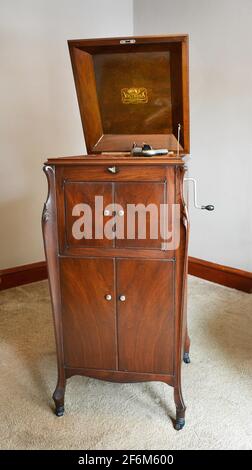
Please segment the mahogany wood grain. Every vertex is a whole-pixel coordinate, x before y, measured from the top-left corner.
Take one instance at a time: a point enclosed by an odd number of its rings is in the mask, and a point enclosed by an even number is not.
[[[44,246],[48,271],[50,295],[51,296],[56,346],[57,355],[58,377],[57,384],[53,396],[56,407],[56,412],[58,415],[62,415],[64,411],[64,400],[66,380],[64,366],[63,334],[62,321],[61,284],[60,286],[59,269],[59,260],[58,256],[59,248],[58,240],[57,219],[56,185],[55,182],[55,167],[46,165],[43,169],[46,175],[48,183],[48,195],[42,213],[42,226]]]
[[[84,248],[75,257],[65,256],[58,256],[60,252],[54,230],[55,225],[48,226],[48,236],[54,239],[54,246],[49,245],[47,236],[45,242],[50,259],[57,259],[61,267],[61,294],[55,290],[60,310],[58,336],[63,324],[63,338],[57,336],[63,356],[58,359],[59,374],[64,380],[58,383],[54,395],[56,406],[56,413],[62,414],[64,399],[65,377],[62,373],[62,367],[67,366],[71,374],[79,370],[81,374],[85,374],[100,378],[106,377],[110,380],[125,380],[127,376],[114,374],[119,369],[134,374],[127,379],[136,379],[135,373],[152,374],[152,380],[159,380],[160,376],[166,376],[165,381],[170,384],[170,377],[173,376],[174,395],[176,407],[176,425],[179,430],[184,424],[185,407],[181,387],[181,363],[185,340],[184,336],[185,312],[184,308],[188,230],[188,222],[186,209],[182,194],[184,168],[180,165],[162,167],[162,182],[139,181],[138,186],[146,187],[147,194],[153,193],[152,185],[164,186],[164,181],[168,181],[167,201],[171,203],[175,202],[181,205],[181,239],[179,247],[173,253],[173,258],[153,259],[151,253],[161,254],[162,250],[131,248],[114,248],[116,261],[103,256],[107,249],[102,247]],[[63,189],[65,184],[77,184],[67,177],[74,167],[65,168],[61,166],[56,168],[56,176],[51,183],[51,192],[56,199],[58,207],[57,217],[55,211],[55,219],[60,233],[64,233],[66,222],[64,206]],[[78,167],[79,174],[78,179],[85,184],[85,168]],[[121,251],[125,254],[131,251],[135,258],[120,258]],[[94,257],[84,258],[85,250],[92,250]],[[105,295],[112,292],[112,301],[105,301]],[[120,295],[126,295],[125,303],[118,300]],[[126,184],[120,181],[112,183],[119,187]],[[88,186],[98,184],[91,180]],[[113,181],[100,184],[109,186]],[[122,202],[129,197],[123,194]],[[149,259],[143,259],[143,252]],[[143,174],[146,169],[143,162]],[[116,262],[117,269],[112,268]],[[109,373],[104,375],[105,368]],[[95,171],[99,172],[98,165]]]
[[[178,129],[178,125],[183,125],[183,108],[181,105],[181,97],[183,92],[182,77],[182,63],[181,59],[182,51],[182,42],[180,45],[180,54],[178,54],[176,50],[171,50],[171,59],[170,63],[171,71],[170,69],[171,75],[171,95],[172,107],[171,111],[172,115],[172,134],[175,139],[175,135],[177,136]],[[185,136],[183,131],[181,132],[181,143],[183,149]],[[168,147],[173,149],[173,146]],[[177,142],[177,139],[174,140]]]
[[[91,54],[96,80],[96,91],[101,117],[103,133],[105,137],[116,135],[120,144],[120,149],[131,150],[132,140],[128,136],[135,134],[138,143],[138,136],[142,134],[144,129],[145,137],[152,134],[172,134],[172,129],[171,75],[170,71],[171,55],[170,50],[144,50],[143,46],[134,47],[134,54],[128,52],[131,46],[124,47],[120,46],[120,53],[114,53],[113,49],[100,52],[100,48]],[[144,101],[137,104],[128,102],[125,104],[123,97],[122,90],[128,90],[140,86],[146,90],[146,97]],[[116,81],[112,77],[111,70],[116,70]],[[115,147],[108,147],[108,151],[115,151]],[[96,145],[91,151],[97,150]],[[105,150],[100,144],[99,148]]]
[[[134,247],[143,248],[161,249],[162,245],[162,240],[160,232],[160,223],[161,219],[160,210],[160,206],[166,202],[166,183],[139,182],[115,183],[115,203],[120,205],[124,211],[123,222],[123,234],[124,238],[120,239],[117,236],[115,243],[117,248],[130,248]],[[130,215],[130,211],[128,205],[136,205],[136,212],[134,217]],[[153,229],[157,238],[151,238]],[[132,237],[135,235],[135,238],[130,238],[129,230],[132,230]],[[145,233],[141,234],[143,228],[145,229]]]
[[[160,43],[169,41],[170,43],[175,42],[186,41],[188,37],[188,34],[171,34],[167,35],[143,36],[127,36],[126,39],[134,39],[139,40],[141,44],[149,44]],[[92,47],[98,44],[105,46],[112,46],[117,45],[121,39],[125,39],[125,35],[124,37],[120,36],[122,37],[102,38],[75,39],[69,40],[68,41],[69,46],[82,47],[83,45]]]
[[[71,247],[67,247],[66,245],[60,253],[59,256],[66,257],[66,256],[83,258],[88,257],[97,257],[101,256],[105,258],[109,257],[132,258],[145,258],[156,259],[174,259],[174,250],[159,250],[155,248],[150,249],[150,248],[143,249],[142,247],[120,248],[95,248]]]
[[[98,379],[103,380],[114,382],[134,383],[135,382],[158,381],[163,382],[169,385],[174,386],[174,376],[166,374],[140,373],[126,371],[104,370],[97,369],[77,368],[72,368],[66,367],[65,370],[66,377],[69,378],[75,375],[82,375]]]
[[[139,133],[141,134],[132,134],[126,135],[122,134],[118,135],[110,134],[106,135],[102,135],[100,139],[94,147],[93,146],[92,152],[99,154],[99,153],[103,152],[118,152],[122,151],[122,149],[126,152],[131,152],[132,148],[132,143],[135,142],[141,146],[145,141],[154,148],[164,148],[174,152],[173,156],[175,156],[177,149],[177,139],[175,135],[170,133],[168,134],[148,134],[148,135]],[[177,136],[177,127],[174,123],[174,132]],[[184,151],[182,146],[180,144],[179,149],[182,154]]]
[[[114,275],[114,262],[110,259],[82,259],[60,258],[60,265],[61,279],[62,313],[65,359],[65,365],[69,367],[80,367],[104,369],[117,369],[116,319],[115,304]],[[106,300],[106,294],[111,295],[111,300]]]
[[[178,156],[176,153],[160,156],[149,157],[133,156],[128,151],[127,153],[121,152],[116,152],[110,153],[104,152],[99,154],[62,157],[51,157],[44,163],[64,168],[63,167],[77,168],[79,165],[84,167],[89,166],[93,167],[103,165],[107,167],[116,163],[118,165],[126,165],[132,167],[139,166],[143,166],[143,169],[151,166],[154,168],[160,166],[164,166],[184,165],[185,161],[187,158],[185,154],[181,152]]]
[[[165,182],[167,177],[165,166],[156,167],[156,166],[146,168],[140,165],[132,172],[130,167],[118,166],[118,173],[114,175],[108,171],[109,166],[98,165],[100,166],[78,167],[62,167],[56,168],[57,193],[58,219],[59,225],[60,253],[77,254],[82,248],[89,247],[97,247],[102,246],[107,249],[114,247],[114,241],[106,238],[100,239],[83,239],[77,240],[72,235],[72,228],[73,224],[76,219],[72,214],[73,207],[77,204],[86,203],[92,208],[92,233],[94,237],[95,232],[94,223],[95,219],[94,208],[94,202],[95,196],[100,195],[104,196],[104,210],[108,204],[114,203],[118,203],[124,206],[130,201],[145,204],[149,202],[160,204],[165,202],[165,197],[164,193],[166,187],[163,183],[150,186],[151,191],[145,189],[146,184],[150,181]],[[124,244],[122,239],[117,246],[122,248],[126,247],[146,247],[150,248],[157,247],[161,250],[161,240],[150,240],[149,236],[147,240],[126,240]],[[136,181],[132,195],[128,194],[125,201],[119,195],[132,186],[132,180]],[[104,225],[111,217],[103,217],[103,213],[99,224]],[[117,186],[116,181],[122,182],[129,181],[128,185]],[[149,214],[146,215],[148,220]],[[114,186],[111,185],[115,182]]]
[[[95,182],[102,181],[114,182],[119,181],[164,181],[165,177],[165,165],[160,166],[156,166],[152,160],[152,165],[147,167],[141,165],[135,166],[133,173],[131,166],[120,165],[120,163],[115,164],[114,161],[112,165],[108,162],[105,166],[101,164],[97,166],[70,167],[57,168],[57,183],[63,185],[64,182],[70,182],[91,181]],[[108,169],[112,167],[116,168],[116,173],[114,174]]]
[[[60,251],[54,231],[57,223],[59,233],[63,234],[67,223],[63,193],[64,185],[70,185],[75,193],[75,185],[84,184],[89,189],[98,184],[105,185],[126,186],[125,182],[106,182],[86,181],[85,176],[90,170],[84,167],[56,167],[56,175],[51,182],[51,193],[53,197],[55,211],[55,193],[58,209],[54,214],[55,218],[54,223],[48,226],[48,234],[45,239],[46,248],[50,258],[57,260],[61,268],[60,283],[61,293],[57,291],[57,285],[54,293],[60,306],[58,330],[58,340],[63,356],[58,358],[59,375],[65,379],[61,369],[67,367],[70,375],[79,370],[81,374],[112,380],[137,380],[136,374],[152,374],[152,380],[159,380],[161,375],[168,384],[171,376],[175,395],[177,426],[183,426],[185,409],[181,388],[181,362],[184,345],[184,300],[187,247],[187,225],[186,210],[182,196],[183,168],[179,165],[160,166],[162,180],[157,182],[140,180],[128,194],[135,193],[138,199],[141,194],[153,194],[153,184],[162,189],[162,203],[164,182],[168,181],[166,196],[169,203],[175,202],[181,205],[181,242],[176,251],[164,252],[160,250],[141,247],[124,248],[120,247],[111,248],[95,247],[91,248],[75,247],[75,256],[59,256]],[[56,413],[62,414],[65,382],[61,380],[54,394]],[[138,175],[145,174],[146,169],[144,162],[138,170]],[[119,370],[131,372],[131,377],[114,373]],[[112,301],[105,301],[106,292],[112,295]],[[128,195],[123,193],[121,197],[121,203],[128,199]],[[125,295],[127,300],[123,302],[118,300],[120,295]],[[79,183],[72,178],[73,174],[77,177],[78,172]],[[52,271],[58,280],[57,271],[52,267]],[[75,196],[71,195],[71,201],[78,202]],[[99,166],[95,166],[95,173],[99,174]],[[63,338],[59,335],[63,326]],[[47,242],[54,237],[53,244]],[[149,166],[146,173],[151,174]],[[138,186],[142,188],[139,195]],[[109,374],[104,374],[106,368]],[[98,189],[94,188],[93,195]],[[134,174],[135,167],[131,167]],[[106,250],[110,258],[105,255]],[[117,269],[113,269],[116,262]]]
[[[106,151],[129,151],[132,146],[132,134],[135,134],[135,140],[138,144],[145,129],[145,141],[154,146],[164,147],[162,134],[171,138],[168,149],[176,151],[177,145],[176,139],[178,123],[182,124],[181,134],[184,153],[189,153],[189,142],[188,111],[189,107],[188,92],[188,35],[178,35],[176,36],[151,37],[145,38],[141,37],[129,38],[134,40],[132,44],[121,44],[122,38],[83,40],[73,40],[68,42],[80,111],[87,149],[88,153]],[[125,104],[121,97],[122,90],[140,88],[146,90],[146,99],[137,104],[130,102]],[[110,70],[114,70],[117,75],[116,82]],[[174,75],[174,67],[180,72]],[[151,137],[156,134],[157,141]]]
[[[174,263],[167,261],[143,260],[117,260],[117,300],[118,322],[119,354],[119,370],[173,375],[174,326],[173,281]],[[125,301],[120,301],[121,294],[125,296]]]
[[[63,188],[64,196],[65,228],[64,227],[65,242],[67,247],[113,247],[113,240],[103,236],[105,223],[110,220],[112,216],[104,216],[104,208],[112,205],[113,201],[112,182],[91,182],[84,181],[75,182],[70,180],[66,180]],[[86,236],[91,236],[91,238],[85,238],[84,233],[81,239],[75,237],[73,233],[73,224],[83,215],[86,210],[86,218],[89,214],[91,218],[91,223],[89,228],[91,233],[86,234]],[[78,211],[77,215],[73,215],[74,206],[85,203],[86,207],[85,211]],[[96,197],[103,198],[101,207],[99,207],[99,213],[96,215]],[[78,228],[81,233],[87,228],[84,223]],[[98,238],[97,234],[101,237],[103,238]],[[90,209],[91,213],[88,212]]]
[[[176,259],[175,282],[175,354],[175,373],[174,394],[174,398],[176,406],[176,422],[178,423],[178,427],[184,423],[186,406],[185,405],[182,392],[181,375],[181,365],[185,343],[185,330],[184,328],[187,323],[186,317],[187,313],[185,310],[186,304],[185,300],[186,288],[188,247],[189,225],[189,221],[187,209],[183,195],[183,184],[186,167],[180,168],[176,168],[176,195],[175,200],[178,205],[179,203],[181,208],[180,219],[180,244],[175,253]]]
[[[87,136],[87,146],[91,148],[99,141],[103,132],[98,100],[96,93],[96,86],[94,70],[92,58],[89,54],[82,51],[78,48],[75,47],[70,49],[70,56],[72,64],[79,106],[82,119],[82,123],[84,135]],[[90,106],[85,106],[87,102]]]
[[[190,151],[190,126],[189,103],[189,47],[189,38],[187,35],[182,44],[182,85],[183,107],[183,122],[182,135],[184,152],[189,155]],[[183,131],[184,128],[184,133]]]

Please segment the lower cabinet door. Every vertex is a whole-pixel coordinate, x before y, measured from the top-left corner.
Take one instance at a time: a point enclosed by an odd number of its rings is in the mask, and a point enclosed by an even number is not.
[[[88,259],[60,258],[62,308],[63,336],[65,366],[80,368],[116,369],[116,322],[115,303],[114,280],[114,260],[108,259]]]
[[[118,325],[119,370],[128,371],[173,374],[174,324],[174,286],[173,275],[174,265],[173,261],[147,260],[133,260],[119,259],[117,263],[117,301]]]

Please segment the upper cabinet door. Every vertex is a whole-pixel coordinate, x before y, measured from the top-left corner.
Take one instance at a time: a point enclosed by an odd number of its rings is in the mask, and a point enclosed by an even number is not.
[[[116,247],[129,248],[142,248],[161,249],[162,243],[160,232],[160,222],[161,220],[160,205],[165,203],[166,199],[166,182],[129,182],[125,183],[115,183],[115,199],[117,215],[116,234]]]
[[[118,326],[119,366],[119,370],[135,372],[156,373],[173,375],[174,325],[174,262],[163,260],[132,260],[122,259],[117,261],[117,304]]]
[[[76,182],[66,181],[64,185],[65,225],[65,243],[66,247],[113,247],[113,242],[112,238],[105,237],[104,232],[104,226],[111,219],[113,212],[112,183],[108,182]]]
[[[63,334],[65,365],[71,367],[82,368],[115,369],[117,364],[116,355],[116,324],[114,278],[114,261],[110,259],[80,259],[67,257],[60,260]]]

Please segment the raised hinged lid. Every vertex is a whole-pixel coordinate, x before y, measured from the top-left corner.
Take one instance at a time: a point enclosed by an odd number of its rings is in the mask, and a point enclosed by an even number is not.
[[[188,35],[168,36],[74,40],[68,41],[80,111],[87,149],[87,153],[116,152],[130,152],[134,143],[140,145],[146,143],[154,148],[166,148],[170,151],[178,152],[178,127],[181,126],[179,151],[184,154],[189,153],[189,108],[188,75]]]

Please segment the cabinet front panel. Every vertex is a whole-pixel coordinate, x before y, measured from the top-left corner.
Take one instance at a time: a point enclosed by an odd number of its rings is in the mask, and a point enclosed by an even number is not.
[[[121,218],[118,216],[117,230],[116,247],[123,248],[130,248],[134,247],[141,248],[152,248],[161,249],[162,242],[160,233],[161,225],[161,220],[160,205],[165,203],[166,183],[142,182],[135,183],[129,182],[127,183],[119,183],[115,184],[115,203],[121,207],[124,214]],[[119,232],[123,234],[123,238],[119,239]],[[120,230],[120,221],[122,221],[122,229]],[[116,212],[120,213],[119,208]]]
[[[112,208],[109,215],[104,215],[104,208],[112,204],[112,183],[88,182],[73,182],[67,181],[64,186],[64,191],[65,221],[65,245],[68,247],[113,247],[113,239],[104,237],[104,226],[112,216]]]
[[[107,259],[84,259],[62,258],[60,260],[62,300],[63,343],[64,347],[65,365],[69,367],[108,369],[116,369],[116,332],[115,327],[116,323],[114,281],[114,261]],[[106,301],[106,295],[110,295],[111,299]]]
[[[157,260],[121,260],[117,260],[117,292],[119,355],[119,370],[150,373],[156,373],[173,375],[174,322],[174,283],[173,279],[174,267],[174,262]]]

